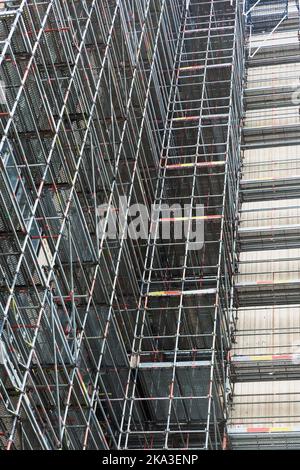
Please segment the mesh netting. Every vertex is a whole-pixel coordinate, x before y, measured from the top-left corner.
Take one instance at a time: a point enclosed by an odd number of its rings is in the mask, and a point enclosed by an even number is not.
[[[272,30],[288,13],[288,0],[261,0],[252,10],[247,17],[247,22],[253,26],[257,30]],[[247,12],[257,3],[257,0],[247,0]]]

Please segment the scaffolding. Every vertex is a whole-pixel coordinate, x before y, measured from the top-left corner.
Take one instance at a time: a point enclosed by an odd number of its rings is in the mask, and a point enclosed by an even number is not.
[[[244,55],[244,21],[241,3],[234,0],[80,0],[68,1],[4,0],[0,2],[0,59],[5,96],[0,105],[1,142],[0,207],[0,449],[219,449],[227,447],[226,421],[232,393],[229,354],[235,327],[233,279],[237,264],[236,249]],[[159,235],[166,219],[174,226],[178,216],[165,214],[164,204],[186,204],[187,235],[192,232],[196,205],[203,204],[204,248],[191,251],[189,239],[163,241]],[[117,216],[129,219],[131,205],[142,202],[149,210],[154,203],[149,239],[145,242],[128,237],[125,225],[113,240],[105,232],[122,196],[128,201]],[[104,220],[104,230],[99,235],[99,222]],[[98,212],[105,205],[104,219]]]
[[[270,31],[275,28],[277,28],[277,25],[282,21],[287,18],[288,14],[288,0],[246,0],[245,5],[245,11],[247,22],[250,26],[250,31],[254,30],[257,31]]]
[[[131,344],[134,312],[139,298],[139,283],[145,248],[122,235],[114,241],[98,237],[99,207],[106,202],[109,214],[121,195],[127,196],[129,202],[142,197],[149,206],[154,193],[155,174],[162,144],[160,123],[166,120],[167,102],[182,11],[180,1],[154,0],[85,0],[66,2],[62,0],[36,1],[0,1],[0,59],[6,99],[1,105],[0,246],[1,267],[0,432],[0,446],[4,449],[98,449],[117,448],[129,360],[128,351]]]
[[[184,12],[176,54],[175,66],[169,96],[168,112],[163,131],[163,141],[154,201],[156,210],[151,221],[154,235],[149,237],[138,309],[136,316],[119,444],[119,448],[173,448],[220,449],[224,447],[225,427],[230,390],[227,354],[231,346],[231,331],[233,323],[231,315],[232,279],[235,267],[234,248],[234,235],[237,207],[237,191],[240,167],[240,132],[243,56],[243,29],[241,12],[238,3],[223,1],[208,1],[202,2],[191,0]],[[182,242],[161,240],[161,228],[165,221],[176,223],[181,217],[166,215],[163,208],[166,203],[169,207],[176,203],[188,205],[188,235]],[[204,207],[204,214],[198,217],[204,221],[205,241],[202,250],[190,250],[189,235],[195,215],[195,207],[201,203]],[[140,416],[147,411],[146,415],[141,421]]]
[[[285,18],[276,29],[266,38],[259,27],[252,29],[249,21],[246,45],[246,81],[244,95],[244,110],[242,152],[242,173],[239,189],[239,221],[237,235],[238,270],[234,283],[234,306],[237,318],[234,344],[230,356],[231,381],[233,385],[233,399],[228,423],[229,445],[234,449],[300,449],[300,411],[299,400],[300,374],[299,285],[300,281],[299,232],[299,143],[299,59],[299,3],[290,0],[286,6]],[[278,2],[261,1],[257,16],[266,25],[278,12]],[[274,26],[271,21],[269,31]]]

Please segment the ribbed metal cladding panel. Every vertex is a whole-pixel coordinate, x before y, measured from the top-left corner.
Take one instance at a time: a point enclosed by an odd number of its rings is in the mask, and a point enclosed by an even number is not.
[[[262,88],[275,89],[290,87],[296,88],[299,84],[300,64],[296,63],[297,64],[282,64],[267,66],[255,67],[248,69],[247,82],[247,94],[253,89]],[[289,78],[287,81],[287,76]]]
[[[240,230],[249,229],[257,229],[269,227],[275,229],[276,227],[285,226],[294,225],[300,223],[300,199],[292,198],[294,199],[268,200],[258,201],[243,203],[241,209]]]
[[[300,380],[286,381],[255,382],[236,384],[235,389],[235,400],[230,421],[230,425],[245,425],[251,428],[284,427],[290,425],[299,426],[300,422],[300,404],[299,400],[300,384]]]
[[[281,31],[277,31],[270,36],[269,40],[265,41],[266,37],[264,34],[258,34],[253,37],[252,42],[252,47],[257,47],[261,45],[262,47],[260,54],[267,53],[272,56],[273,51],[275,51],[281,48],[288,53],[288,50],[291,49],[296,48],[298,43],[298,38],[297,31],[287,31],[283,30]],[[251,66],[251,64],[248,65]]]
[[[232,351],[233,356],[247,356],[251,357],[258,356],[289,354],[293,355],[293,359],[296,363],[300,348],[300,310],[299,305],[292,306],[286,305],[280,306],[253,307],[244,309],[240,308],[238,312],[239,317],[238,324],[238,329],[236,335],[236,342]]]
[[[257,182],[266,180],[279,179],[283,180],[300,175],[300,145],[295,145],[289,146],[272,147],[263,149],[245,150],[244,152],[243,167],[243,177],[241,182],[242,186],[251,181],[253,181],[253,186],[257,180]]]

